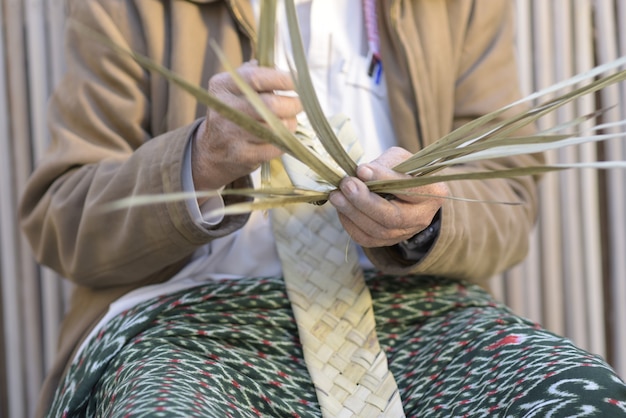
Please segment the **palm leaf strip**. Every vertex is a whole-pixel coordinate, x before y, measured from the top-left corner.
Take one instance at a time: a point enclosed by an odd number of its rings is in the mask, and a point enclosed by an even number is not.
[[[484,180],[491,179],[512,178],[533,175],[538,175],[550,172],[572,169],[626,169],[626,161],[598,161],[600,162],[584,163],[558,164],[535,166],[518,167],[509,169],[474,172],[465,172],[456,174],[436,175],[431,175],[394,180],[374,181],[366,183],[370,191],[377,193],[402,193],[407,189],[442,182],[465,180]]]
[[[277,0],[264,0],[263,6],[261,10],[258,35],[257,56],[260,66],[267,67],[274,67],[274,61],[275,34],[276,22],[276,18]],[[271,180],[271,172],[269,162],[264,162],[261,166],[261,185],[265,188],[270,186]]]
[[[356,164],[348,154],[335,134],[333,129],[323,112],[314,89],[305,55],[303,43],[299,27],[295,6],[293,0],[285,0],[285,5],[294,61],[297,72],[296,75],[292,70],[296,84],[298,93],[308,118],[321,143],[328,153],[343,170],[348,176],[356,176]]]
[[[409,174],[414,174],[423,169],[429,162],[433,162],[432,156],[434,152],[443,149],[453,149],[462,145],[469,144],[480,141],[490,141],[493,145],[497,145],[497,141],[507,137],[512,133],[548,114],[560,107],[584,95],[593,93],[603,88],[626,79],[626,69],[612,75],[606,76],[549,101],[534,107],[529,110],[505,119],[494,126],[488,124],[513,107],[522,102],[517,102],[478,118],[444,136],[439,140],[421,150],[405,161],[393,168],[397,171]],[[424,171],[422,175],[429,173]]]

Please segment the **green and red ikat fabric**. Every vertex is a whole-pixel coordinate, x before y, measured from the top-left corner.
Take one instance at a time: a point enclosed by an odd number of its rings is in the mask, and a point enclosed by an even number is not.
[[[49,417],[320,417],[314,389],[302,358],[296,326],[281,277],[215,282],[146,302],[127,311],[110,321],[74,362],[59,389]],[[373,297],[379,339],[387,354],[408,417],[561,417],[626,417],[626,386],[601,359],[575,347],[571,343],[512,313],[476,286],[438,278],[386,276],[369,270],[365,275]]]

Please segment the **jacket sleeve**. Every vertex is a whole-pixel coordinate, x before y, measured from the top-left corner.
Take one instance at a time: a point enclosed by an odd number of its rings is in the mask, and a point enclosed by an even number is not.
[[[441,214],[441,228],[437,239],[426,256],[416,264],[404,262],[393,246],[366,250],[375,265],[387,272],[398,274],[414,273],[464,279],[487,287],[488,278],[522,261],[528,253],[530,236],[537,214],[537,178],[528,176],[511,179],[498,179],[483,181],[468,180],[449,182],[451,196],[493,203],[483,203],[455,200],[445,200]],[[462,41],[459,47],[454,98],[453,129],[478,117],[514,102],[520,98],[518,74],[514,46],[514,21],[509,1],[478,0],[474,2],[466,21],[460,24],[464,28]],[[439,174],[448,174],[538,165],[543,163],[543,155],[524,155],[457,166],[444,170]],[[528,126],[514,135],[533,133],[533,127]],[[502,117],[513,115],[523,109],[517,108]],[[516,202],[515,206],[492,202]]]
[[[143,282],[187,258],[200,246],[240,228],[248,218],[244,216],[231,216],[215,227],[206,229],[194,223],[184,201],[130,207],[113,211],[102,210],[110,203],[120,199],[141,195],[174,193],[182,190],[181,167],[185,148],[198,122],[158,135],[153,132],[153,97],[159,97],[151,90],[150,74],[130,59],[116,53],[76,27],[75,21],[127,48],[145,54],[147,49],[140,19],[127,1],[71,0],[68,6],[68,27],[66,35],[67,73],[49,102],[49,124],[51,144],[32,175],[23,194],[20,207],[21,224],[39,262],[81,285],[97,288]],[[240,179],[238,187],[248,187],[249,179]]]

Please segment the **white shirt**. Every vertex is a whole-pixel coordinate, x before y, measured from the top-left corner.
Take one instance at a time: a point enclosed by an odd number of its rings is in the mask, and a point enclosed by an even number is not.
[[[369,61],[361,0],[296,0],[297,9],[312,80],[324,113],[328,115],[343,113],[350,117],[365,151],[362,161],[370,161],[395,144],[387,98],[384,77],[378,85],[367,73]],[[215,240],[197,250],[189,264],[167,282],[140,288],[130,292],[111,304],[106,315],[94,329],[78,351],[82,350],[88,340],[92,338],[106,322],[123,311],[151,298],[196,286],[207,280],[230,278],[273,276],[281,274],[281,266],[276,250],[269,217],[256,210],[243,228],[227,236]],[[290,51],[288,31],[281,1],[279,2],[277,23],[276,66],[288,70],[285,51]],[[190,209],[200,224],[215,223],[220,220],[204,220],[195,200],[190,200]],[[188,189],[193,189],[191,173],[190,151],[183,175]],[[361,251],[361,263],[365,268],[371,265]],[[212,207],[219,207],[223,202],[218,199],[207,204]],[[259,171],[253,173],[253,181],[259,186]],[[251,0],[258,16],[259,0]]]

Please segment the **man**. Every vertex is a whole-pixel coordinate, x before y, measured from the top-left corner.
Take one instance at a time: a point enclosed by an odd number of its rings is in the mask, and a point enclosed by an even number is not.
[[[281,151],[230,123],[160,77],[102,45],[89,40],[74,26],[68,25],[68,74],[50,103],[51,148],[30,181],[21,205],[22,223],[39,260],[77,284],[63,329],[58,361],[44,389],[39,413],[85,416],[155,413],[185,416],[270,415],[320,416],[318,398],[299,344],[298,333],[281,276],[283,272],[269,218],[264,215],[206,216],[213,209],[246,199],[238,196],[162,203],[106,212],[101,207],[128,196],[250,187],[260,164],[281,155]],[[535,178],[527,177],[487,181],[439,183],[386,199],[369,192],[364,181],[405,177],[391,168],[458,126],[518,99],[510,2],[474,1],[421,2],[396,0],[379,2],[377,23],[382,63],[382,80],[370,78],[366,30],[360,0],[326,1],[298,2],[314,85],[328,115],[345,112],[351,117],[366,154],[354,177],[346,177],[329,199],[348,235],[363,250],[360,258],[373,299],[379,341],[397,385],[406,416],[561,413],[566,415],[590,407],[599,416],[624,414],[625,387],[604,363],[498,306],[479,286],[487,288],[489,277],[521,261],[527,252],[528,236],[536,215]],[[186,79],[203,86],[227,104],[259,119],[208,45],[213,39],[270,108],[292,132],[302,105],[296,97],[273,92],[294,89],[288,73],[251,64],[255,51],[257,2],[233,1],[73,0],[68,3],[69,16],[118,43],[172,69]],[[532,155],[452,168],[449,173],[538,164],[542,158]],[[595,382],[562,395],[551,390],[581,379]],[[516,201],[521,205],[513,206],[450,200],[448,196],[485,201]],[[415,255],[404,241],[428,236]],[[581,395],[593,387],[593,402]]]

